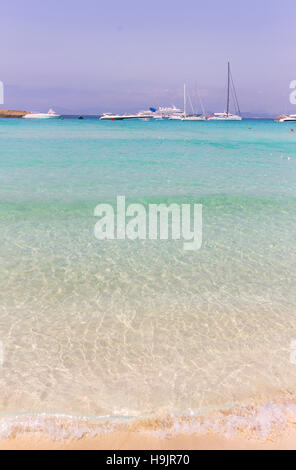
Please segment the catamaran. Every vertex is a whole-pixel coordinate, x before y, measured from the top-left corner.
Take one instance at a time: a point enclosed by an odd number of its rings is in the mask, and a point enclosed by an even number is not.
[[[242,119],[239,105],[235,87],[230,67],[230,63],[228,61],[228,75],[227,98],[227,108],[225,112],[221,113],[214,113],[213,115],[208,118],[208,120],[219,121],[241,121]],[[231,93],[233,97],[235,110],[236,114],[231,114],[230,111],[230,97]]]
[[[53,109],[51,109],[47,112],[49,113],[29,113],[23,116],[24,119],[55,119],[60,118],[60,114],[59,116]]]

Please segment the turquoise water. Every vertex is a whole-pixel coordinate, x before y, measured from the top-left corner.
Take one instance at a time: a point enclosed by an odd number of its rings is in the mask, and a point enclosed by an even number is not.
[[[4,415],[44,413],[99,417],[131,416],[194,415],[227,406],[235,406],[262,397],[269,399],[282,392],[296,391],[296,366],[290,363],[290,342],[296,338],[296,259],[294,238],[296,231],[296,133],[289,132],[294,123],[280,124],[269,121],[217,122],[175,122],[171,121],[129,122],[101,122],[97,120],[30,121],[1,119],[0,124],[0,339],[3,344],[4,362],[0,369],[0,412]],[[115,203],[117,195],[125,195],[128,202],[203,203],[203,246],[199,252],[184,252],[182,242],[175,241],[98,241],[94,236],[94,208],[101,202]]]

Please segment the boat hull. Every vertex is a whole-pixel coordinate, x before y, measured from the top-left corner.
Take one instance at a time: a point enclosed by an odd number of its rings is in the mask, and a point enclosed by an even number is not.
[[[242,121],[242,118],[240,117],[230,117],[226,118],[228,117],[223,118],[211,117],[207,119],[210,121]]]
[[[27,115],[23,116],[23,119],[58,119],[61,117],[59,116],[45,116],[35,115],[37,116],[31,115]]]

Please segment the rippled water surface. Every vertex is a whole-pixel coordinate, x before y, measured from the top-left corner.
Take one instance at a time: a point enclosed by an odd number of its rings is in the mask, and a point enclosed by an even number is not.
[[[2,119],[0,123],[0,337],[4,351],[4,362],[0,369],[0,413],[7,414],[46,412],[85,416],[144,416],[167,413],[179,415],[193,414],[254,399],[258,396],[272,397],[281,391],[296,391],[296,366],[290,363],[290,343],[296,336],[296,261],[295,244],[296,222],[296,133],[290,132],[292,123],[281,125],[270,121],[216,122],[101,122],[97,120],[70,120],[45,122]],[[115,203],[116,195],[125,195],[128,202],[203,203],[203,246],[199,252],[185,252],[180,241],[97,241],[94,236],[94,207],[101,202]]]

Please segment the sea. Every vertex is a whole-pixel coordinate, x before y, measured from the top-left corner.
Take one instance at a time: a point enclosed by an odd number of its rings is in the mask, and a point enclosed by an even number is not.
[[[122,429],[135,429],[162,437],[188,433],[253,431],[264,436],[285,425],[290,413],[295,412],[296,366],[296,123],[279,123],[269,120],[244,120],[240,122],[124,121],[106,121],[72,119],[50,120],[0,119],[0,439],[25,431],[46,431],[54,439],[74,438]],[[125,196],[127,204],[197,204],[202,205],[202,247],[195,251],[185,251],[182,240],[98,240],[94,233],[97,218],[94,211],[98,204],[116,205],[117,196]]]

